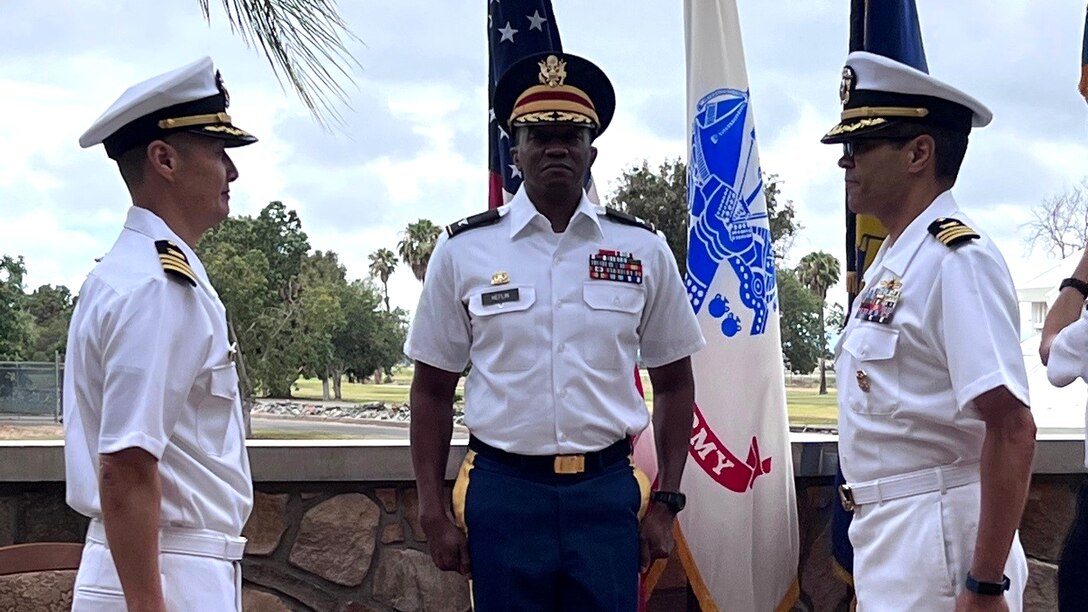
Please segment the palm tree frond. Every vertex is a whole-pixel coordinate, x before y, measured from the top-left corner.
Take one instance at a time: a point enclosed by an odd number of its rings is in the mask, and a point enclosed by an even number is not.
[[[354,84],[350,69],[360,65],[346,48],[346,41],[359,41],[340,17],[334,0],[222,0],[223,8],[232,31],[240,36],[248,48],[258,47],[264,54],[281,86],[287,81],[321,126],[327,130],[331,124],[341,125],[343,121],[335,103],[349,107],[346,91],[339,81],[341,77]],[[205,19],[210,25],[211,19],[210,0],[198,0]]]

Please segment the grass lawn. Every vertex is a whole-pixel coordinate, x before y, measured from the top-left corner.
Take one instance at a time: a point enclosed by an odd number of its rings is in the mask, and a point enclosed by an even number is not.
[[[786,399],[790,423],[797,425],[834,425],[837,421],[836,393],[832,390],[821,397],[814,388],[801,388],[787,387]],[[400,404],[407,402],[413,368],[407,367],[397,370],[392,383],[381,384],[344,382],[341,387],[344,401],[360,402],[377,401]],[[320,400],[322,396],[322,386],[319,379],[299,379],[295,384],[293,392],[295,398],[302,399]],[[641,376],[646,395],[647,404],[651,405],[653,397],[652,387],[646,372],[642,371]],[[458,393],[462,393],[463,389],[459,384]]]

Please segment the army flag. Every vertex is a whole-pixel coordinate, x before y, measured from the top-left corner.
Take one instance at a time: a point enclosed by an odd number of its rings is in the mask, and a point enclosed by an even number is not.
[[[692,358],[696,384],[695,416],[682,488],[689,498],[687,508],[679,514],[678,547],[689,582],[703,610],[787,610],[799,596],[796,575],[799,545],[794,479],[786,409],[774,259],[738,15],[735,0],[685,0],[685,28],[689,138],[689,238],[687,291],[708,345]]]

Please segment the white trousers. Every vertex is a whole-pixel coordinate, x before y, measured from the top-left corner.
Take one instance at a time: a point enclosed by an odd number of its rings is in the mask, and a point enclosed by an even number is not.
[[[861,506],[856,509],[848,535],[854,548],[854,580],[859,612],[882,612],[902,610],[916,612],[950,612],[954,610],[956,597],[965,590],[965,579],[972,563],[977,533],[980,503],[979,482],[951,489]],[[1028,573],[1026,557],[1016,534],[1003,571],[1010,578],[1011,586],[1005,595],[1010,612],[1020,612]]]
[[[212,612],[241,612],[241,568],[238,562],[180,553],[162,552],[159,557],[163,591],[167,610],[171,612],[203,611]],[[110,550],[105,544],[88,539],[85,545],[74,588],[72,612],[126,612],[127,608]]]

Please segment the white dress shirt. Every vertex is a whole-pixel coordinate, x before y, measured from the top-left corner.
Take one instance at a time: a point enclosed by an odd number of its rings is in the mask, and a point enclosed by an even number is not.
[[[943,193],[911,223],[893,245],[883,244],[865,275],[864,293],[884,281],[901,281],[901,294],[887,323],[861,319],[860,295],[838,345],[835,365],[839,402],[839,447],[841,468],[848,482],[864,482],[926,468],[979,460],[986,426],[972,400],[987,391],[1004,385],[1019,401],[1029,405],[1027,379],[1019,341],[1019,320],[1016,294],[1004,260],[995,245],[986,236],[952,247],[942,244],[927,229],[938,218],[951,217],[982,233],[958,208],[950,192]]]
[[[99,455],[137,447],[157,458],[162,487],[161,525],[213,530],[238,536],[252,508],[253,493],[235,368],[228,338],[225,310],[196,254],[154,213],[133,206],[118,240],[81,287],[69,331],[64,380],[64,412],[67,501],[77,512],[96,519],[102,516],[99,494]],[[165,273],[154,243],[167,239],[183,251],[197,279],[196,287]]]
[[[580,453],[599,450],[646,427],[650,415],[632,380],[637,357],[649,368],[662,366],[691,355],[705,345],[672,254],[662,236],[644,228],[617,222],[583,196],[565,232],[555,233],[522,189],[501,209],[499,222],[440,239],[429,264],[421,297],[404,350],[413,359],[447,371],[460,372],[471,359],[473,365],[465,386],[465,423],[474,436],[488,444],[515,453],[531,455]],[[642,281],[591,279],[591,258],[613,252],[641,262]]]

